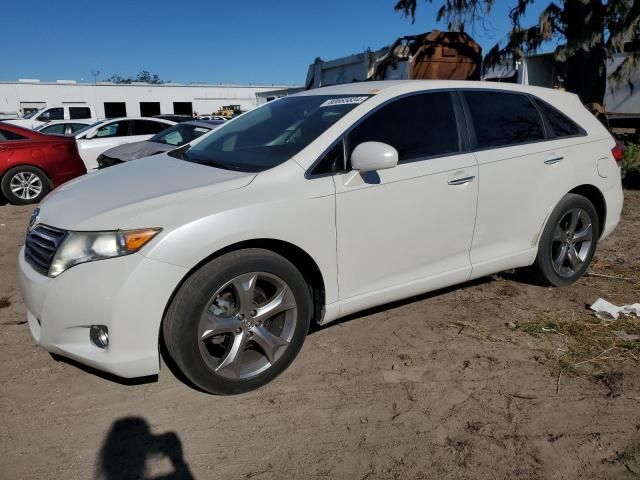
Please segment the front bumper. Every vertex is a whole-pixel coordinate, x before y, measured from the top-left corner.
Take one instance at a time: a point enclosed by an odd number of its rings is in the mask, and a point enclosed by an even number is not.
[[[19,266],[20,286],[27,309],[27,318],[30,330],[36,342],[50,352],[65,356],[92,367],[123,377],[129,378],[157,374],[159,370],[159,358],[158,343],[160,323],[166,306],[175,288],[187,273],[187,269],[147,258],[139,254],[77,265],[52,279],[37,272],[24,260],[24,247],[19,254]],[[109,347],[105,350],[93,345],[89,338],[90,325],[106,325],[109,330]]]

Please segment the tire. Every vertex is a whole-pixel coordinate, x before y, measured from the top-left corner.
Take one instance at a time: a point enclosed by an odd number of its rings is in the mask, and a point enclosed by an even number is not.
[[[539,243],[538,252],[533,268],[535,274],[543,283],[553,286],[564,286],[572,284],[586,272],[596,250],[600,229],[597,213],[592,203],[585,197],[575,194],[567,194],[561,200],[551,214],[544,229]]]
[[[38,203],[45,197],[50,190],[49,180],[44,172],[38,168],[33,166],[25,165],[11,168],[3,176],[0,186],[3,194],[7,201],[15,205],[24,205]]]
[[[197,387],[206,392],[225,395],[243,393],[257,388],[271,381],[288,367],[300,350],[307,334],[313,309],[309,288],[306,281],[294,265],[281,256],[267,250],[251,248],[230,252],[208,262],[192,274],[179,289],[169,307],[163,321],[162,331],[168,355],[182,374]]]

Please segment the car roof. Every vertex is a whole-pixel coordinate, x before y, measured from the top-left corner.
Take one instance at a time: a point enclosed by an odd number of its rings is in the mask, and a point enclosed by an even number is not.
[[[54,120],[47,122],[41,126],[48,126],[57,124],[78,123],[89,125],[90,125],[96,122],[95,120],[79,119],[67,119],[63,120]]]
[[[374,95],[382,92],[391,93],[395,90],[403,92],[440,89],[452,89],[459,88],[501,90],[518,92],[541,93],[558,92],[558,90],[510,83],[460,80],[385,80],[381,81],[368,81],[328,86],[305,91],[291,96],[325,95]]]
[[[211,128],[217,124],[215,124],[208,121],[198,120],[194,120],[192,121],[188,121],[180,123],[180,125],[189,125],[198,126],[211,129]]]
[[[149,117],[116,117],[98,121],[101,123],[129,120],[148,120],[166,124],[169,125],[173,125],[177,123],[170,120],[161,118]]]

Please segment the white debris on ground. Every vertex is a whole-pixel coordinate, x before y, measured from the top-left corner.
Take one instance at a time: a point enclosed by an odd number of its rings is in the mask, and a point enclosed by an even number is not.
[[[630,305],[617,306],[599,297],[589,308],[594,311],[596,316],[601,320],[610,321],[618,319],[619,314],[640,316],[640,303],[628,304]]]

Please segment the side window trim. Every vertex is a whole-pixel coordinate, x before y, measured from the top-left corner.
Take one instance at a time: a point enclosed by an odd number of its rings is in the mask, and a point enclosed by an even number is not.
[[[343,141],[344,155],[344,160],[345,164],[343,170],[338,170],[332,175],[349,172],[350,168],[348,154],[350,150],[349,140],[349,134],[360,124],[369,117],[389,104],[407,97],[423,94],[449,92],[454,114],[459,142],[459,151],[445,154],[440,154],[406,160],[398,165],[439,158],[457,155],[468,152],[469,144],[469,133],[467,125],[466,115],[462,115],[461,105],[456,105],[456,93],[459,89],[451,88],[439,88],[411,92],[394,97],[378,105],[369,111],[346,129],[313,163],[305,173],[305,178],[309,179],[320,178],[331,174],[324,174],[314,175],[313,171],[326,155],[336,146],[339,141]]]

